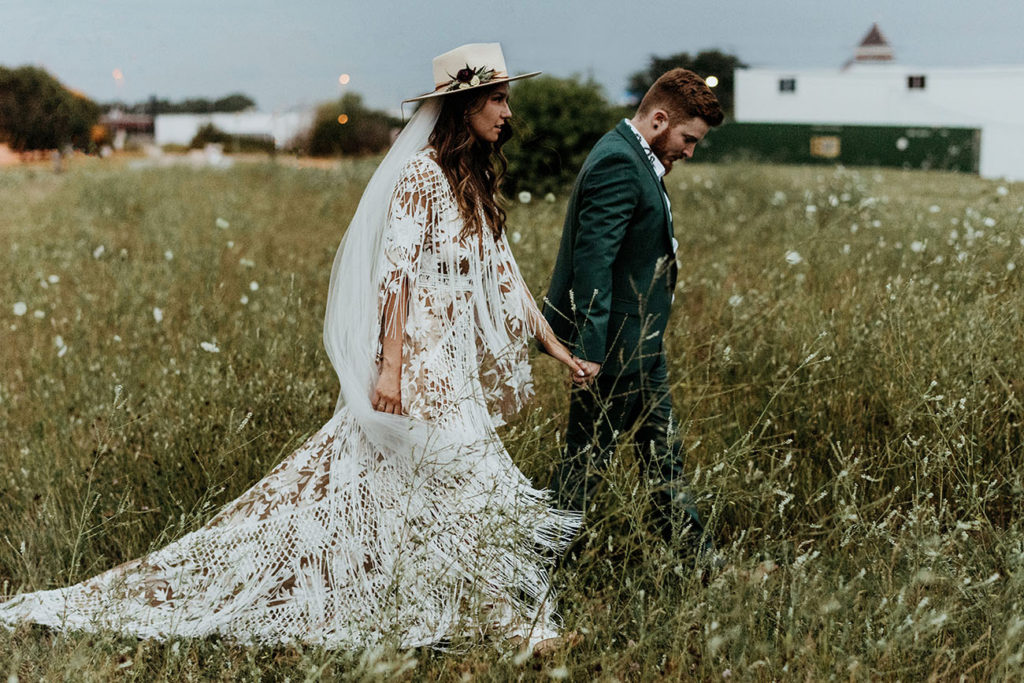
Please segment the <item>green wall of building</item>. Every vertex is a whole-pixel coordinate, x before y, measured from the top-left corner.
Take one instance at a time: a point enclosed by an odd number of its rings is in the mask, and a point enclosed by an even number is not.
[[[710,131],[698,148],[694,160],[705,161],[751,160],[798,164],[840,164],[852,166],[870,165],[922,169],[953,170],[977,174],[980,145],[980,130],[971,128],[798,124],[750,123],[730,122]]]

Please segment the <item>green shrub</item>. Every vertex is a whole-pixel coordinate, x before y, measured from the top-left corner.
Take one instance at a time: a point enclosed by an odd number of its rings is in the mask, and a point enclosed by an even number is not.
[[[348,93],[337,101],[323,104],[319,107],[305,146],[307,153],[313,156],[362,155],[375,154],[383,151],[391,144],[393,131],[401,123],[384,112],[369,109],[363,104],[361,96],[355,93]]]
[[[535,193],[556,192],[570,185],[590,150],[600,137],[612,127],[623,112],[607,102],[599,85],[593,81],[543,76],[516,84],[512,92],[511,104],[516,135],[505,148],[509,163],[506,192],[526,190]]]

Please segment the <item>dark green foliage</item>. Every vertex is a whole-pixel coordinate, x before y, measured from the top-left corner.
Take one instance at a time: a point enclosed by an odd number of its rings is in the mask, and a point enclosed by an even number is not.
[[[608,103],[599,85],[592,81],[543,76],[515,84],[510,100],[516,134],[504,149],[510,163],[505,188],[508,193],[526,190],[536,193],[554,192],[569,186],[592,147],[602,135],[612,128],[623,112]]]
[[[188,98],[179,102],[173,102],[167,99],[161,99],[154,96],[145,101],[129,105],[122,102],[104,103],[103,108],[105,112],[116,109],[130,113],[147,114],[153,115],[169,113],[194,113],[241,112],[256,106],[256,102],[250,97],[241,93],[233,93],[215,100],[211,100],[207,98]]]
[[[191,141],[189,147],[193,149],[202,148],[211,143],[224,145],[224,151],[235,153],[245,153],[258,152],[273,153],[275,149],[275,143],[273,137],[268,135],[233,135],[221,130],[211,123],[201,127]]]
[[[367,108],[363,103],[361,96],[355,93],[347,93],[337,101],[326,103],[319,107],[306,146],[307,153],[313,156],[362,155],[379,153],[387,148],[392,140],[392,133],[401,123],[386,113]],[[345,124],[338,121],[341,116],[347,117]]]
[[[91,128],[98,120],[100,111],[98,106],[82,94],[69,90],[42,68],[26,66],[15,69],[0,67],[0,141],[6,142],[12,149],[19,151],[59,148],[69,144],[79,147],[88,146]]]
[[[732,117],[734,102],[734,70],[748,66],[735,56],[716,50],[704,50],[692,57],[687,51],[665,57],[651,56],[648,67],[631,75],[627,90],[638,102],[659,76],[673,68],[685,68],[693,71],[702,77],[715,76],[720,80],[714,91],[727,117]]]

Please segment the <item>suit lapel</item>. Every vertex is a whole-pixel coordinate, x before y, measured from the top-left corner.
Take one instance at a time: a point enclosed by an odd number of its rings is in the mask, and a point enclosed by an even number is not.
[[[644,149],[627,123],[623,120],[619,122],[615,129],[627,142],[642,161],[643,167],[647,169],[661,200],[667,236],[670,244],[674,234],[672,218],[665,200],[667,194],[662,179],[658,177]]]

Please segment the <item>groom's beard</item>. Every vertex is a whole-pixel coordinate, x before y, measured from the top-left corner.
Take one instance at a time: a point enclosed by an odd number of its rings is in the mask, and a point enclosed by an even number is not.
[[[669,129],[667,128],[656,134],[649,143],[651,150],[663,165],[665,169],[666,174],[671,171],[673,163],[668,157],[667,152],[669,133]]]

